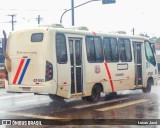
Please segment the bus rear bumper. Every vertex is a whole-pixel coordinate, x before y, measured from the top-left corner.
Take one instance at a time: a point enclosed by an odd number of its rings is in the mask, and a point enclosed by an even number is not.
[[[9,85],[6,81],[5,84],[5,88],[7,92],[20,92],[24,93],[22,92],[27,93],[41,93],[52,94],[56,94],[57,90],[57,85],[55,84],[56,85],[51,84],[53,85],[35,85],[37,86],[33,85],[35,86],[27,85],[10,85],[12,84]]]

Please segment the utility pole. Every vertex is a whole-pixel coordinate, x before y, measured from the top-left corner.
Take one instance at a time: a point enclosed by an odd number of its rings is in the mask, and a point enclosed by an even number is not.
[[[72,11],[72,17],[71,15],[72,19],[71,18],[72,21],[72,26],[76,25],[75,24],[74,19],[74,9],[89,3],[91,2],[98,1],[102,1],[100,0],[90,0],[79,5],[75,6],[74,5],[74,0],[71,0],[71,8],[64,11],[62,14],[60,18],[60,23],[62,23],[62,19],[65,13],[69,11]]]
[[[12,14],[7,16],[11,16],[11,21],[10,21],[12,25],[12,31],[14,31],[14,23],[18,22],[14,20],[14,17],[16,17],[16,14]]]
[[[133,35],[135,35],[135,29],[134,28],[131,30]]]
[[[72,14],[72,26],[74,26],[74,0],[71,0],[71,4]]]
[[[74,0],[71,0],[71,8],[64,11],[61,16],[60,19],[60,23],[62,23],[62,19],[65,13],[69,11],[72,11],[72,26],[74,26],[75,25],[74,20],[74,9],[89,3],[92,2],[98,1],[102,1],[102,4],[107,4],[116,3],[116,0],[90,0],[81,4],[80,4],[76,6],[74,6]]]
[[[40,15],[37,15],[39,16],[35,19],[38,21],[38,26],[42,20],[43,22],[43,17],[42,19]]]

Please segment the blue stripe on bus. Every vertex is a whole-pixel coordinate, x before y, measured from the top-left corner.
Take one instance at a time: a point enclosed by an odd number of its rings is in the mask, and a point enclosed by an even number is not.
[[[27,61],[24,67],[23,71],[19,80],[18,84],[21,84],[24,77],[26,71],[30,62],[30,59],[27,59]]]

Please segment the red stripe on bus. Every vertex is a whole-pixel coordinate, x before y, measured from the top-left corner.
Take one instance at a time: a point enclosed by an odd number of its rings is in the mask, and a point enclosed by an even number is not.
[[[94,36],[95,34],[96,36],[96,32],[92,32]]]
[[[106,69],[109,79],[112,90],[113,93],[114,91],[114,87],[112,79],[109,68],[107,62],[103,63],[105,64]]]
[[[18,77],[22,68],[23,64],[25,60],[26,59],[21,59],[20,63],[17,70],[15,77],[14,76],[13,84],[16,84]]]

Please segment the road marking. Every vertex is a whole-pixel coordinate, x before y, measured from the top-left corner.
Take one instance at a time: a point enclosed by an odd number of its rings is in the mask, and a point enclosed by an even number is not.
[[[16,94],[18,95],[9,95],[0,97],[0,99],[13,98],[21,97],[30,96],[32,95],[33,97],[33,94],[22,94],[24,95],[18,94],[20,95]]]
[[[22,107],[18,107],[20,108],[21,111],[23,105],[24,106],[27,107],[25,106],[36,105],[43,105],[50,104],[52,101],[50,99],[46,98],[38,98],[40,99],[26,100],[21,100],[17,101],[13,100],[12,102],[12,100],[9,102],[0,101],[0,102],[4,102],[0,107],[0,108],[4,108],[6,105],[9,109],[10,108],[14,107],[12,106],[13,104],[16,109],[16,105],[17,106],[20,106]],[[18,111],[19,109],[17,109]]]
[[[110,103],[123,100],[130,99],[128,98],[120,98],[122,99],[117,99],[110,101],[106,101],[100,102],[93,104],[82,105],[73,107],[74,108],[80,109],[94,106],[99,105],[101,105],[105,103]]]
[[[29,100],[20,101],[16,101],[13,103],[18,104],[20,103],[21,105],[21,103],[30,102],[28,103],[37,101],[50,102],[51,100],[47,97],[43,98],[40,98]],[[38,104],[37,102],[36,104]],[[32,104],[33,104],[34,103],[32,103]]]
[[[124,107],[132,105],[141,103],[149,101],[146,99],[141,99],[143,100],[138,100],[126,103],[121,104],[108,107],[101,108],[97,109],[94,110],[98,111],[106,111],[110,110]]]
[[[14,116],[19,116],[32,118],[45,119],[68,119],[66,118],[61,118],[57,117],[45,116],[32,114],[20,113],[14,112],[10,112],[0,111],[1,114],[9,115]]]

